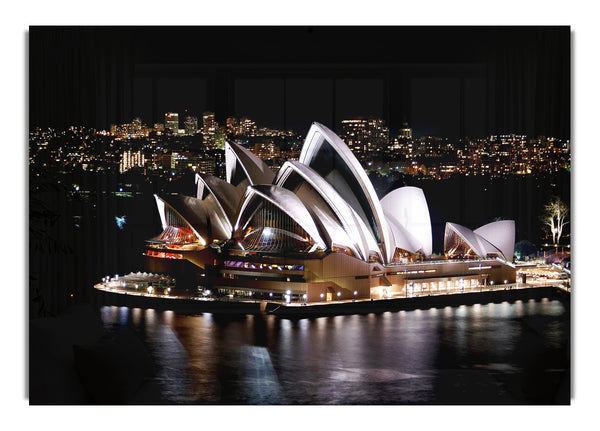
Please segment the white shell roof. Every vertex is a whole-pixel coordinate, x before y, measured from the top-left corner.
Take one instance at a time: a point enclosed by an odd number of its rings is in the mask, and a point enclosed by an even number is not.
[[[337,246],[349,248],[356,257],[366,261],[374,254],[385,263],[390,263],[397,248],[431,257],[432,251],[432,231],[428,205],[422,190],[416,187],[402,187],[392,191],[380,200],[362,166],[345,143],[327,127],[315,122],[311,126],[298,161],[287,161],[276,175],[265,163],[246,148],[236,143],[225,142],[226,181],[207,175],[196,175],[198,199],[183,196],[166,201],[156,196],[161,221],[165,229],[167,207],[189,223],[203,244],[214,239],[229,239],[233,231],[239,229],[244,212],[250,201],[257,198],[266,200],[278,207],[300,225],[321,249]],[[455,232],[465,240],[477,255],[484,257],[489,253],[496,253],[512,261],[515,229],[514,221],[505,220],[487,224],[473,231],[455,223],[446,223],[446,240],[450,232]],[[302,182],[285,183],[296,173]],[[209,229],[213,236],[208,238]]]
[[[483,226],[483,233],[486,237],[459,224],[447,222],[446,227],[445,239],[450,231],[452,231],[459,235],[471,248],[478,256],[484,258],[489,254],[499,254],[506,260],[512,261],[513,255],[507,253],[514,251],[514,221],[512,224],[508,223],[498,224],[491,226],[493,223]],[[488,238],[494,240],[499,240],[504,247],[504,250],[497,245],[490,242]],[[512,241],[512,245],[508,244]]]
[[[242,219],[246,208],[251,200],[258,198],[266,200],[278,207],[300,225],[319,247],[323,250],[327,249],[326,244],[320,235],[317,227],[310,213],[302,201],[292,192],[286,189],[272,185],[254,185],[248,187],[239,210],[237,219],[235,225],[235,231],[244,226],[246,221]]]
[[[207,214],[206,209],[202,201],[196,198],[180,195],[173,196],[167,199],[154,194],[161,219],[163,229],[167,228],[166,213],[167,209],[171,210],[187,223],[190,228],[198,238],[202,245],[206,245],[208,237],[207,232]]]
[[[314,122],[310,128],[299,158],[299,162],[314,168],[319,163],[318,156],[319,150],[327,143],[338,156],[345,166],[340,166],[341,170],[334,169],[325,175],[325,180],[331,184],[336,191],[356,210],[375,237],[379,236],[379,242],[386,262],[391,261],[395,250],[387,223],[377,195],[363,168],[346,144],[333,132],[322,124]],[[343,170],[348,170],[358,185],[359,190],[353,189],[344,176]],[[366,204],[361,206],[360,202],[366,200]],[[322,176],[324,175],[315,169]]]
[[[214,176],[196,174],[195,178],[197,185],[197,198],[202,199],[206,192],[210,193],[214,198],[222,215],[227,219],[222,222],[228,224],[231,230],[235,220],[237,208],[243,195],[240,190],[229,183],[221,179]]]
[[[358,257],[368,260],[370,252],[378,254],[381,257],[378,245],[370,230],[356,212],[339,194],[328,182],[309,166],[296,161],[286,161],[280,170],[275,180],[275,184],[284,188],[287,180],[292,172],[295,172],[314,188],[328,205],[338,218],[342,227],[353,241],[355,252],[358,251]]]
[[[401,226],[412,235],[413,238],[417,240],[424,255],[428,257],[432,255],[432,233],[430,217],[427,202],[422,189],[410,186],[406,186],[393,190],[381,199],[381,205],[388,221]],[[397,242],[399,238],[395,238]]]
[[[250,151],[242,146],[235,143],[225,142],[226,179],[228,183],[232,184],[236,174],[236,169],[241,168],[245,177],[247,178],[250,184],[271,184],[276,174],[259,158]]]
[[[515,238],[515,224],[514,220],[502,220],[487,224],[475,230],[474,233],[482,237],[501,251],[506,260],[512,261],[514,252]]]
[[[420,252],[424,255],[426,254],[420,241],[409,231],[393,217],[389,216],[387,220],[393,235],[394,240],[396,248],[398,248],[414,253]]]

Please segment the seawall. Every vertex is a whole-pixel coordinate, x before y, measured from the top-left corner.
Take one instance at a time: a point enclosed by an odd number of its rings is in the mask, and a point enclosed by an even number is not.
[[[520,300],[540,300],[544,298],[561,300],[570,308],[570,293],[555,287],[537,287],[442,295],[422,296],[410,298],[403,298],[372,300],[363,300],[299,305],[295,304],[286,305],[281,303],[260,301],[209,301],[189,299],[170,298],[154,296],[129,295],[106,291],[97,290],[97,305],[127,306],[133,308],[151,308],[159,310],[171,310],[179,313],[190,314],[196,314],[205,312],[227,314],[270,314],[283,317],[293,317],[297,318],[344,314],[362,314],[376,312],[438,308],[452,306],[509,302]]]

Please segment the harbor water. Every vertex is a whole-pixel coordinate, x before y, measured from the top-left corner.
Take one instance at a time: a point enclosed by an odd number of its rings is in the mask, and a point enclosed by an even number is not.
[[[106,329],[113,332],[125,327],[134,331],[145,344],[155,364],[156,378],[163,402],[169,404],[301,404],[320,405],[343,404],[489,404],[570,404],[570,315],[568,303],[545,299],[375,313],[292,319],[268,315],[179,314],[172,311],[111,306],[102,306],[101,315]]]

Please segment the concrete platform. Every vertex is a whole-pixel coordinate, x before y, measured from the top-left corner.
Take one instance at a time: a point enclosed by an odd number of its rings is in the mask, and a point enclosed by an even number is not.
[[[346,301],[340,301],[325,303],[311,303],[304,305],[262,301],[230,301],[169,298],[149,295],[131,295],[115,292],[98,290],[98,305],[110,305],[168,310],[186,314],[196,314],[206,312],[228,314],[271,314],[276,316],[301,318],[307,316],[321,316],[343,314],[361,314],[373,312],[439,308],[447,306],[452,306],[507,302],[532,299],[539,300],[543,298],[556,299],[566,302],[570,302],[570,293],[553,286],[544,286],[479,292],[475,292],[387,299]]]

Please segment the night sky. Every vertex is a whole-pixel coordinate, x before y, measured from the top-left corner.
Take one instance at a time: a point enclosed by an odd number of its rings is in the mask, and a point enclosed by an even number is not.
[[[446,137],[478,137],[499,133],[518,133],[570,138],[570,30],[569,26],[553,27],[297,27],[29,27],[29,126],[64,128],[70,125],[83,125],[107,130],[111,123],[125,123],[139,115],[147,125],[162,121],[166,111],[180,112],[180,119],[187,113],[200,117],[204,111],[213,111],[221,123],[229,116],[247,116],[262,126],[306,132],[312,121],[319,121],[339,132],[339,122],[345,118],[376,117],[385,119],[394,136],[403,121],[408,121],[416,136],[428,134]]]

